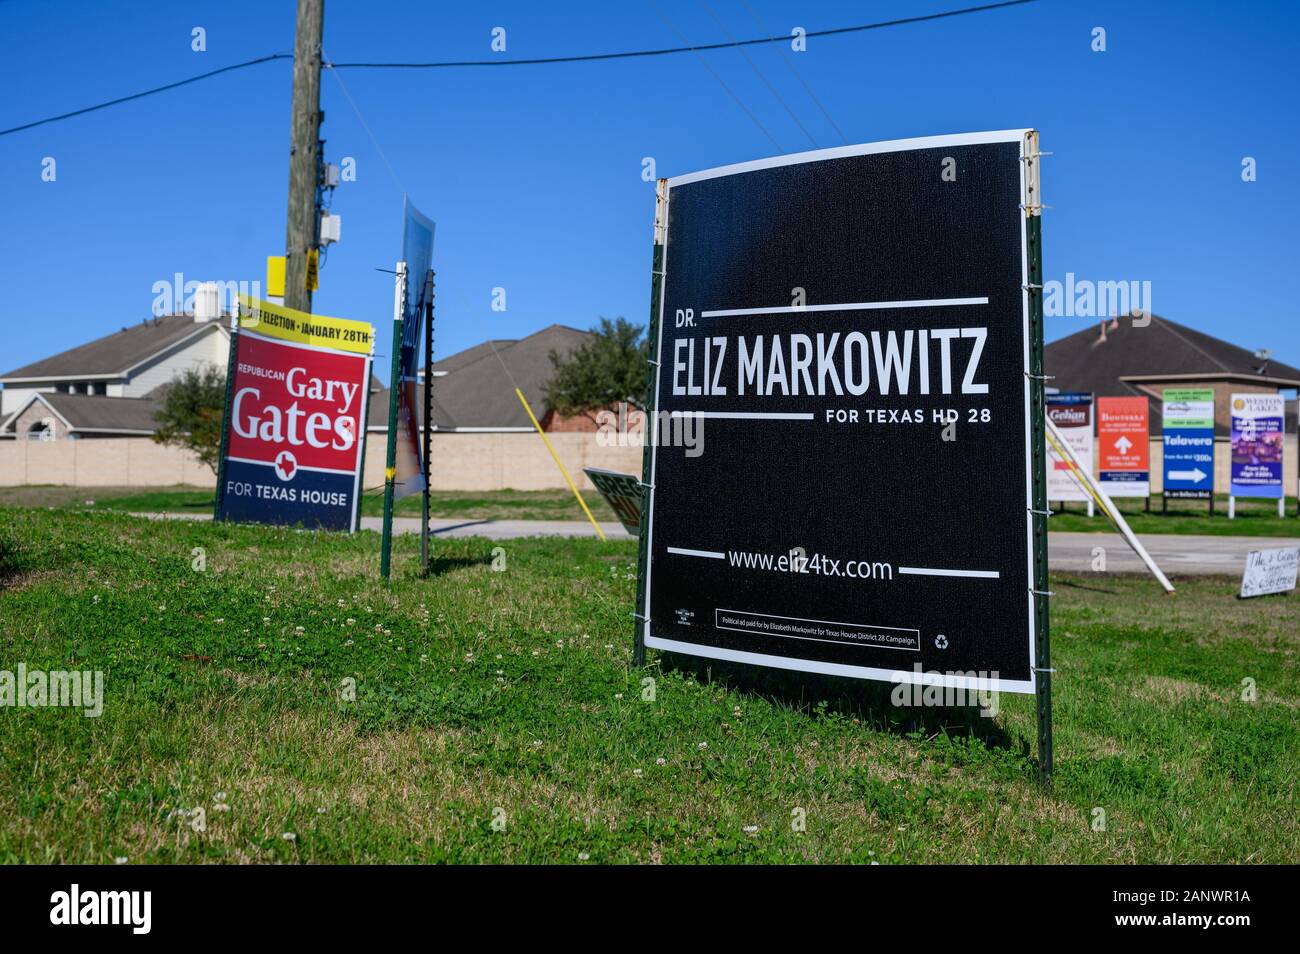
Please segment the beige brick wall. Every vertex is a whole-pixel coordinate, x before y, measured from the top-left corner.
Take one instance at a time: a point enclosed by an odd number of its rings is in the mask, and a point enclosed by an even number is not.
[[[148,438],[122,438],[42,441],[0,440],[0,486],[47,484],[78,486],[163,486],[183,484],[214,487],[216,477],[189,452],[152,443]],[[539,436],[526,433],[435,434],[434,438],[432,480],[435,490],[543,489],[565,487],[564,479]],[[640,475],[641,451],[640,447],[601,447],[592,433],[562,433],[548,435],[573,479],[580,487],[591,488],[581,468],[591,465]],[[363,486],[376,487],[383,485],[385,443],[384,434],[369,434]]]
[[[189,452],[155,444],[147,438],[106,438],[45,441],[11,440],[0,441],[0,487],[28,484],[46,484],[91,487],[98,486],[163,486],[179,484],[214,486],[216,477]]]
[[[179,484],[214,486],[215,476],[187,452],[158,445],[146,438],[38,441],[0,440],[0,485],[49,484],[80,486],[163,486]],[[439,490],[549,489],[566,486],[542,440],[534,433],[444,433],[433,436],[432,485]],[[583,489],[591,487],[581,468],[593,466],[640,475],[641,447],[601,447],[592,433],[557,433],[548,435],[572,477]],[[371,433],[368,440],[364,487],[382,486],[385,448],[384,434]],[[1284,458],[1284,489],[1288,495],[1295,495],[1297,478],[1297,441],[1295,435],[1287,434]],[[1230,443],[1225,439],[1216,441],[1216,491],[1226,494],[1229,484]],[[1162,488],[1162,452],[1159,438],[1151,441],[1152,492],[1158,494]]]

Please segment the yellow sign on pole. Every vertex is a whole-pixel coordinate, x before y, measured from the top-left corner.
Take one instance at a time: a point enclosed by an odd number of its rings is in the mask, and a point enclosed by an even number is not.
[[[304,288],[308,291],[314,291],[318,289],[318,281],[319,253],[317,249],[310,249],[307,254],[307,266],[304,281]]]
[[[266,293],[268,297],[284,298],[285,291],[286,256],[267,256],[266,263]]]
[[[240,295],[240,330],[295,343],[351,352],[359,354],[373,353],[374,327],[367,322],[316,315]]]

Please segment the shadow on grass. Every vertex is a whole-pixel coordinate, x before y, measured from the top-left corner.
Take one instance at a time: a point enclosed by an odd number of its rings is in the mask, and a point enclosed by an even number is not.
[[[0,591],[4,591],[11,583],[15,579],[21,574],[17,564],[17,552],[15,547],[6,540],[0,538]]]
[[[492,554],[488,552],[480,556],[468,556],[442,557],[430,555],[428,574],[423,574],[420,570],[418,556],[414,561],[416,565],[413,574],[414,579],[432,579],[449,573],[458,569],[492,564]]]
[[[1053,579],[1052,584],[1061,587],[1111,595],[1117,594],[1120,591],[1096,586],[1091,586],[1073,581],[1064,579]]]
[[[661,669],[692,676],[702,682],[719,684],[733,690],[757,696],[815,717],[831,714],[846,718],[856,718],[869,728],[902,736],[920,733],[928,737],[939,734],[977,739],[990,749],[1014,749],[1028,755],[1023,742],[1008,735],[995,718],[982,716],[980,705],[936,706],[896,705],[893,700],[896,684],[777,669],[768,669],[720,660],[712,660],[663,651],[658,657]],[[924,687],[916,687],[918,695]]]

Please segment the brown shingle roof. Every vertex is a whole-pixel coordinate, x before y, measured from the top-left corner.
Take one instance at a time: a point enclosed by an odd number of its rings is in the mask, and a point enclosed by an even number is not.
[[[548,356],[552,350],[565,354],[572,352],[589,337],[590,333],[559,324],[553,324],[520,340],[499,339],[477,345],[433,363],[434,372],[448,372],[433,379],[433,423],[441,429],[473,427],[532,427],[528,417],[514,392],[516,384],[525,395],[539,419],[546,410],[543,389],[554,371]],[[368,427],[386,427],[388,391],[372,394]]]
[[[150,319],[79,346],[0,375],[0,380],[10,381],[34,378],[80,377],[118,374],[173,346],[201,329],[216,323],[196,323],[191,315],[175,315]],[[222,325],[229,329],[229,318],[222,318]]]
[[[157,400],[146,398],[129,398],[89,395],[41,392],[37,397],[44,402],[66,421],[73,430],[81,432],[96,432],[137,431],[152,433],[158,426],[153,418],[154,412],[161,406]]]
[[[1128,317],[1106,325],[1106,338],[1101,340],[1098,323],[1091,323],[1083,330],[1047,345],[1045,351],[1045,373],[1056,376],[1053,385],[1063,390],[1091,391],[1100,395],[1128,395],[1140,393],[1138,389],[1121,381],[1122,377],[1145,376],[1200,375],[1258,377],[1261,384],[1277,383],[1278,387],[1300,387],[1300,370],[1273,359],[1263,362],[1246,349],[1158,316],[1153,316],[1146,327],[1136,327]]]

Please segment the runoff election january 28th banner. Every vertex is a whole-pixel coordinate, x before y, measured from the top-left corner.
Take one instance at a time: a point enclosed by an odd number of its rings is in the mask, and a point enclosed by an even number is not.
[[[703,428],[703,453],[692,457],[658,439],[650,459],[643,633],[647,647],[721,659],[864,678],[971,686],[953,674],[982,673],[996,689],[1033,692],[1032,531],[1027,220],[1023,184],[1026,130],[846,147],[743,164],[669,179],[653,419],[692,418]]]
[[[1283,495],[1284,401],[1282,394],[1234,393],[1231,397],[1231,458],[1230,493],[1235,496],[1277,499]]]
[[[240,296],[240,316],[226,438],[227,446],[223,478],[219,491],[218,519],[343,530],[355,530],[359,503],[363,437],[374,332],[368,323],[309,314]]]

